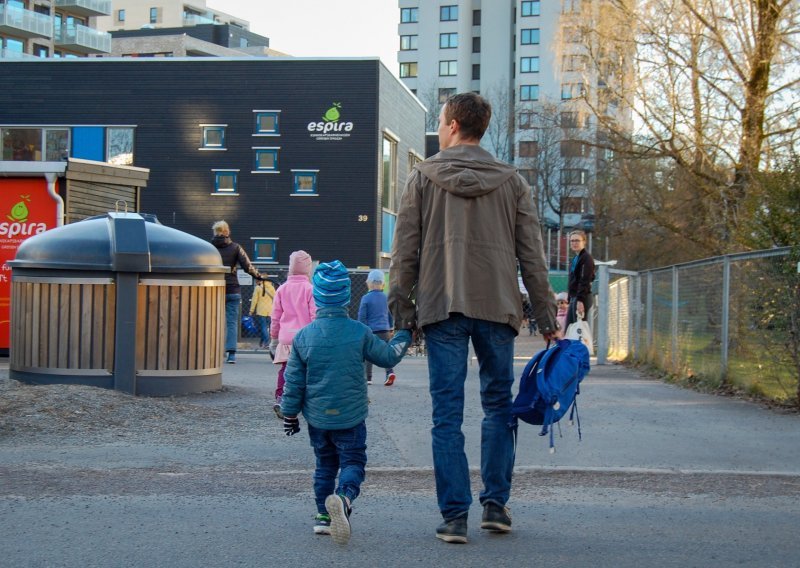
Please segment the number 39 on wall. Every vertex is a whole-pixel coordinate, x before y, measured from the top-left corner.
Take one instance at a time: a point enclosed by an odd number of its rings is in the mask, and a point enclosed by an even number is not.
[[[367,222],[368,220],[368,215],[358,215],[358,222]]]

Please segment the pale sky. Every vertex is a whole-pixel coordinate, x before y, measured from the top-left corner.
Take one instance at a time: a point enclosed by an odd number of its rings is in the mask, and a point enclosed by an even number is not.
[[[271,48],[299,57],[349,57],[378,56],[387,68],[396,76],[399,72],[396,58],[399,41],[397,33],[400,12],[397,0],[314,0],[206,0],[207,7],[250,21],[250,31],[269,38]]]

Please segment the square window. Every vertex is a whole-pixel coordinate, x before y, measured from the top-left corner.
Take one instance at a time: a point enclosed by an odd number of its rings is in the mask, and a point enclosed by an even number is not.
[[[133,165],[134,128],[116,128],[108,128],[106,132],[106,161],[113,164],[122,165]]]
[[[226,127],[223,125],[204,125],[202,128],[202,148],[223,149],[225,148],[225,135]]]
[[[439,104],[444,104],[448,99],[452,95],[456,94],[456,88],[438,88],[438,100]]]
[[[400,37],[400,51],[414,50],[418,50],[418,35],[404,35]]]
[[[458,33],[441,33],[439,36],[439,47],[442,49],[452,49],[458,47]]]
[[[572,99],[582,97],[584,94],[584,87],[583,83],[563,83],[561,90],[561,99],[564,100]]]
[[[414,7],[415,8],[401,8],[401,23],[413,23],[418,22],[418,8]]]
[[[448,6],[440,6],[440,21],[458,21],[458,5],[450,5]]]
[[[317,170],[292,170],[293,174],[293,193],[296,195],[318,195],[317,188]]]
[[[520,73],[539,73],[539,59],[538,55],[537,57],[522,57],[520,60]]]
[[[457,75],[457,61],[453,60],[448,61],[439,61],[439,76],[453,76]]]
[[[226,194],[236,193],[238,190],[238,170],[219,170],[214,172],[215,174],[215,184],[214,191],[215,193]]]
[[[519,157],[529,157],[536,158],[539,154],[539,146],[538,142],[534,141],[519,141]]]
[[[540,4],[539,0],[535,0],[533,1],[522,1],[521,6],[521,14],[523,17],[538,16],[540,15]]]
[[[539,85],[522,85],[520,88],[520,101],[538,101],[539,97]]]
[[[535,45],[539,44],[540,40],[540,31],[537,27],[532,29],[521,29],[521,45]]]
[[[417,77],[417,62],[410,62],[406,63],[400,63],[400,78],[408,78]]]
[[[255,148],[255,171],[278,171],[278,148]]]
[[[276,111],[254,111],[255,115],[255,133],[263,135],[280,135],[280,112]]]
[[[253,260],[265,262],[277,262],[278,259],[277,254],[277,250],[278,238],[253,238],[254,244],[254,250],[253,248],[254,255]]]

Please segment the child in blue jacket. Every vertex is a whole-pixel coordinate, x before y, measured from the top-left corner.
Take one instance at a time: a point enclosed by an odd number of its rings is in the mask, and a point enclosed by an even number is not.
[[[347,307],[350,301],[350,278],[346,269],[339,260],[318,265],[313,276],[313,296],[317,308],[316,319],[295,334],[285,374],[286,383],[281,404],[286,435],[291,436],[300,431],[298,415],[302,411],[308,425],[308,433],[316,458],[314,489],[317,512],[314,529],[315,534],[330,534],[336,543],[343,544],[349,540],[351,530],[349,518],[353,501],[358,497],[365,476],[366,454],[366,418],[368,414],[367,384],[364,380],[364,359],[382,367],[391,367],[399,363],[411,342],[411,333],[407,330],[399,331],[389,343],[380,339],[365,325],[349,318]]]
[[[386,295],[383,291],[384,283],[384,274],[381,270],[375,269],[369,272],[367,279],[368,292],[361,299],[358,315],[358,320],[368,326],[377,336],[386,341],[390,340],[393,327],[393,320],[388,307],[388,301]],[[393,368],[386,369],[384,386],[391,386],[397,377]],[[370,361],[366,361],[365,368],[367,384],[372,385],[373,365]]]

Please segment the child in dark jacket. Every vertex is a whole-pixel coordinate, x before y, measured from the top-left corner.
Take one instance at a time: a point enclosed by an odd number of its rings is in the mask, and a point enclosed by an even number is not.
[[[376,336],[386,341],[390,340],[393,327],[393,319],[389,311],[387,297],[383,291],[384,283],[384,274],[381,270],[375,269],[369,272],[367,279],[368,292],[361,299],[358,315],[358,320],[368,326]],[[384,386],[391,386],[397,377],[393,368],[386,369]],[[365,364],[366,379],[368,385],[372,384],[373,364],[367,360]]]
[[[364,377],[364,359],[382,367],[391,367],[401,360],[411,342],[409,330],[400,330],[388,344],[379,338],[366,326],[349,318],[347,307],[350,301],[350,279],[345,267],[338,260],[318,265],[313,277],[313,295],[317,308],[316,319],[295,335],[285,374],[285,385],[281,405],[286,436],[291,436],[300,431],[298,415],[302,411],[307,423],[310,441],[316,457],[314,489],[317,512],[314,529],[315,534],[330,534],[337,544],[348,543],[351,530],[349,518],[353,501],[358,497],[365,476],[366,454],[366,418],[368,414],[367,386]]]

